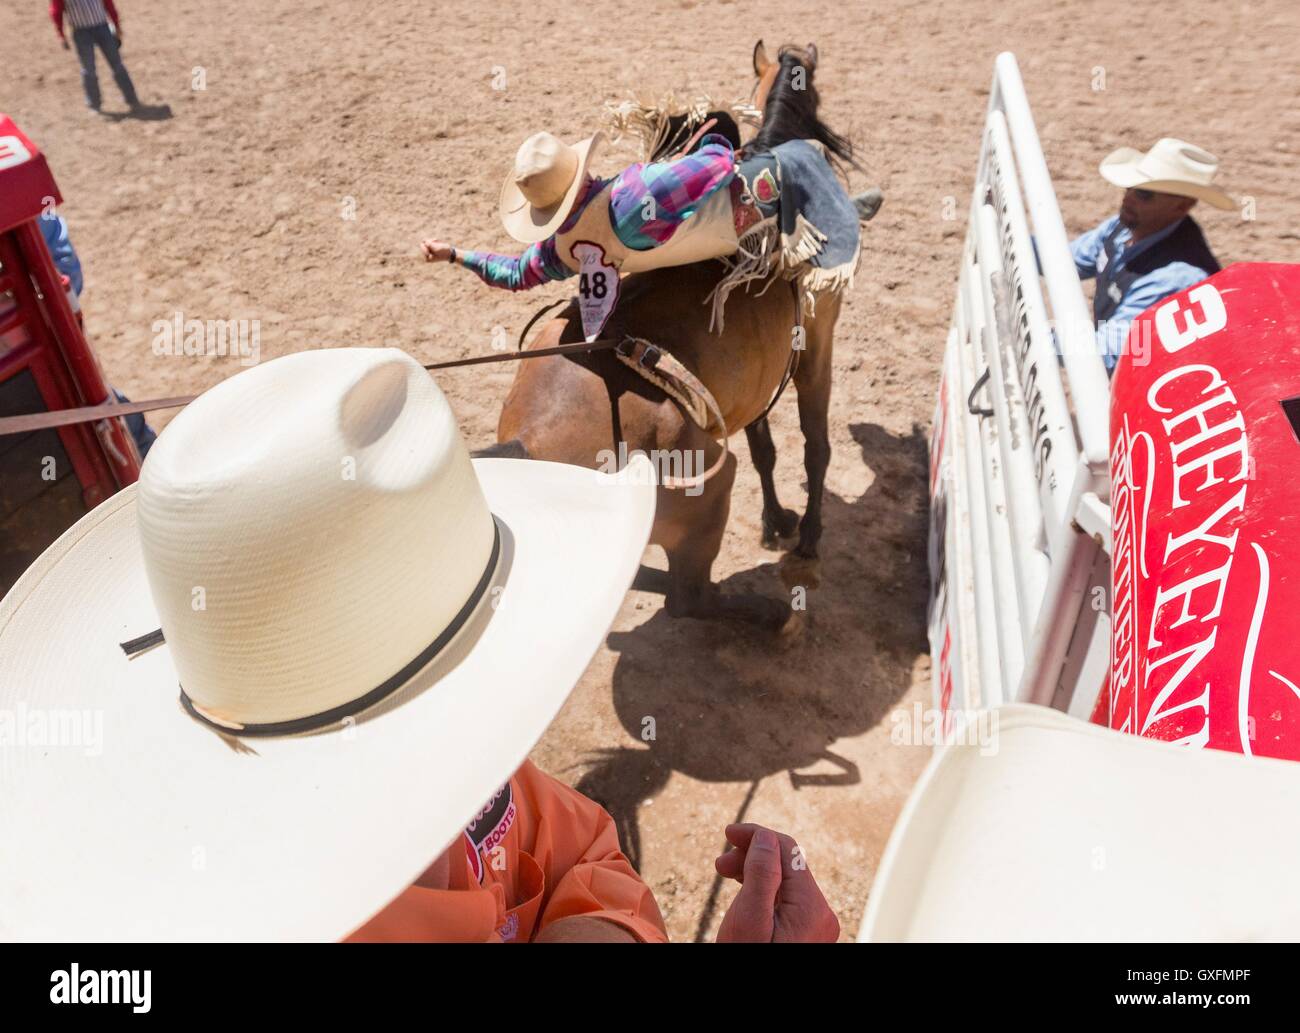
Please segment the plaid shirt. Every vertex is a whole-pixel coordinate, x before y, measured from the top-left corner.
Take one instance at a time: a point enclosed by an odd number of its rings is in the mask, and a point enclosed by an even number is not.
[[[715,191],[727,185],[734,175],[735,156],[731,145],[720,135],[708,134],[694,152],[676,161],[634,164],[614,178],[609,201],[612,226],[621,243],[633,250],[647,250],[666,242],[682,222],[693,215]],[[575,274],[559,259],[554,236],[528,247],[521,256],[513,256],[474,251],[462,252],[462,264],[476,273],[487,284],[511,290],[529,289],[549,281],[564,279]],[[557,233],[564,233],[575,225],[583,210],[612,181],[592,178],[588,183],[573,211]]]

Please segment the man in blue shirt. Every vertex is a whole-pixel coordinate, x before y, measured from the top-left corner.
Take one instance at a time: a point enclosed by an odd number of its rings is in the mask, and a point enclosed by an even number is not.
[[[1093,309],[1098,348],[1110,373],[1126,345],[1130,323],[1148,307],[1218,272],[1220,267],[1190,211],[1198,199],[1225,210],[1237,208],[1233,198],[1211,183],[1219,164],[1215,156],[1184,141],[1162,138],[1145,154],[1127,146],[1114,151],[1099,165],[1102,177],[1125,190],[1119,213],[1073,241],[1070,247],[1081,279],[1097,278]]]
[[[80,261],[71,243],[66,222],[62,217],[51,211],[45,211],[38,219],[39,227],[58,272],[68,278],[71,289],[71,301],[76,302],[82,292],[84,281]],[[79,307],[74,303],[74,311]]]
[[[79,300],[84,284],[84,279],[80,261],[70,239],[66,219],[52,211],[46,211],[36,219],[57,271],[68,280],[67,286],[69,303],[77,317],[78,325],[82,323]],[[125,417],[128,428],[134,439],[142,459],[146,456],[156,437],[156,432],[148,426],[142,413]],[[114,395],[120,402],[129,402],[127,397],[112,387]]]

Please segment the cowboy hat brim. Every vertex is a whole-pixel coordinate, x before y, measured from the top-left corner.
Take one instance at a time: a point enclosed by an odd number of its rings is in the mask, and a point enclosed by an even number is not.
[[[134,487],[124,490],[80,520],[40,557],[0,603],[0,716],[10,715],[0,807],[0,940],[339,940],[361,925],[419,876],[518,767],[556,714],[607,632],[638,566],[654,518],[654,478],[643,458],[612,477],[574,466],[523,460],[479,459],[473,463],[501,533],[501,557],[483,605],[443,652],[392,697],[342,724],[310,735],[242,740],[220,734],[184,712],[167,644],[128,659],[119,644],[159,626],[140,557]]]
[[[530,244],[545,240],[561,226],[572,210],[585,180],[587,167],[603,139],[603,133],[598,131],[591,137],[572,145],[577,154],[578,163],[573,180],[563,198],[555,204],[546,208],[538,208],[531,205],[515,182],[513,172],[507,174],[500,193],[499,206],[501,220],[508,234],[517,241]]]
[[[1224,191],[1211,185],[1196,184],[1180,180],[1154,179],[1140,169],[1139,162],[1145,155],[1133,147],[1121,147],[1111,153],[1100,163],[1099,170],[1103,178],[1114,185],[1124,188],[1140,188],[1203,200],[1214,207],[1226,210],[1236,209],[1236,202]]]

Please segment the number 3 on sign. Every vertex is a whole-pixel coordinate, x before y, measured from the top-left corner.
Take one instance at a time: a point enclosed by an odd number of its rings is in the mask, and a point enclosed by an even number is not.
[[[580,309],[585,339],[589,342],[595,340],[603,329],[614,309],[618,300],[620,283],[618,269],[606,261],[604,249],[595,243],[580,241],[572,246],[571,253],[579,264],[579,283]]]
[[[1187,307],[1181,308],[1177,299],[1165,303],[1156,310],[1155,325],[1161,343],[1167,352],[1174,353],[1197,341],[1221,330],[1226,326],[1227,316],[1223,298],[1215,287],[1209,284],[1202,284],[1189,292],[1186,299]],[[1185,328],[1180,329],[1177,324],[1178,315],[1184,316]],[[1195,305],[1200,306],[1200,319],[1195,312]]]

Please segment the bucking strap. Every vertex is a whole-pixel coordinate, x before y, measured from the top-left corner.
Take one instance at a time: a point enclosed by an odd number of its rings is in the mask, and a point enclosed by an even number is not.
[[[673,489],[699,488],[720,469],[729,454],[728,433],[724,417],[714,397],[704,384],[672,354],[641,338],[628,335],[614,348],[614,354],[627,366],[679,403],[691,419],[707,434],[720,438],[722,450],[712,466],[702,474],[690,478],[664,477],[660,486]]]

